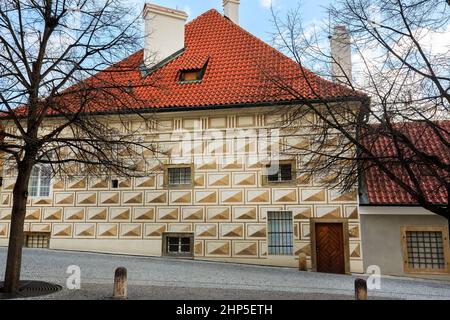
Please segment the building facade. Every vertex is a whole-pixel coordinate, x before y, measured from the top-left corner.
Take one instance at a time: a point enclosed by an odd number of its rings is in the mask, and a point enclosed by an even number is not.
[[[140,178],[92,178],[84,176],[74,176],[61,179],[53,178],[47,197],[42,185],[29,199],[25,228],[31,234],[30,241],[41,236],[49,239],[49,248],[157,256],[170,255],[167,237],[190,238],[186,255],[193,258],[288,266],[296,266],[299,253],[305,253],[311,266],[312,248],[318,245],[311,239],[319,237],[314,231],[336,225],[336,232],[341,238],[336,259],[344,259],[344,272],[362,272],[362,258],[356,190],[345,194],[324,188],[319,179],[297,175],[295,168],[302,165],[301,158],[286,156],[272,156],[270,150],[278,151],[284,145],[293,145],[308,142],[302,134],[307,123],[297,128],[297,136],[291,130],[267,138],[267,133],[279,119],[269,108],[245,108],[237,110],[196,111],[164,114],[158,122],[160,128],[146,133],[158,137],[158,143],[170,153],[170,157],[149,157],[146,166],[149,176]],[[11,214],[12,192],[15,176],[4,176],[1,193],[0,226],[0,244],[7,245],[8,224]],[[278,161],[279,172],[267,172],[271,162]],[[137,118],[129,121],[131,126],[143,126]],[[111,120],[111,125],[119,129],[124,119],[115,123]],[[329,241],[326,233],[320,235],[322,243]],[[183,256],[185,248],[181,248],[174,254]]]
[[[152,5],[145,6],[146,28],[153,38],[146,39],[146,47],[117,65],[131,70],[119,80],[135,85],[136,94],[149,101],[149,113],[157,110],[153,128],[131,113],[118,117],[106,109],[95,109],[97,116],[120,134],[132,129],[145,141],[153,141],[163,150],[165,155],[145,154],[141,166],[149,175],[137,178],[82,175],[83,168],[74,164],[70,176],[48,178],[43,167],[36,170],[31,178],[25,227],[27,247],[118,253],[149,256],[167,256],[285,266],[298,266],[298,254],[305,253],[310,270],[340,273],[363,272],[363,258],[356,188],[346,194],[324,187],[325,177],[300,175],[298,168],[305,164],[302,157],[284,152],[290,146],[304,147],[312,142],[308,126],[317,119],[310,115],[284,129],[280,126],[288,111],[282,112],[282,106],[296,103],[289,95],[277,93],[263,81],[257,80],[262,62],[289,77],[298,69],[298,65],[238,26],[239,0],[226,0],[225,5],[226,18],[212,9],[185,26],[181,21],[187,17],[183,12]],[[7,245],[12,202],[12,191],[15,180],[14,172],[5,170],[0,195],[0,245]],[[347,99],[358,105],[362,99],[347,88],[308,73],[310,80],[327,101]],[[314,99],[304,80],[296,78],[293,85],[306,95],[304,99]],[[159,26],[170,29],[170,47],[161,47],[166,29],[160,31]],[[148,85],[152,77],[160,79],[159,89]],[[154,48],[164,53],[163,57],[151,55]],[[46,120],[49,129],[57,117]]]

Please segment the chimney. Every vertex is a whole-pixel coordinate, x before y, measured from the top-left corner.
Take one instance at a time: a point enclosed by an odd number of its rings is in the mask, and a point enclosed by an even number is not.
[[[346,27],[344,26],[335,26],[333,34],[330,38],[331,53],[332,59],[332,70],[331,68],[332,75],[332,79],[334,82],[343,84],[350,85],[352,78],[352,72],[351,49],[351,39]]]
[[[169,57],[180,50],[184,48],[185,26],[188,16],[185,12],[152,4],[146,3],[144,7],[143,16],[145,21],[144,58],[144,62],[147,68],[150,68],[160,62]]]
[[[231,20],[233,22],[238,25],[239,25],[239,10],[240,0],[223,0],[224,12],[225,16]]]

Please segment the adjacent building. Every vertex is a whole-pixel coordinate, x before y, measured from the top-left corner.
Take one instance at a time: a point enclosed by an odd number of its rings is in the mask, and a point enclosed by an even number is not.
[[[365,172],[361,179],[359,193],[362,246],[364,253],[364,265],[365,269],[372,265],[378,266],[383,274],[424,277],[444,278],[448,279],[450,271],[450,261],[448,220],[419,206],[413,198],[399,186],[391,180],[377,167],[373,166]],[[435,131],[429,125],[419,122],[402,123],[396,124],[404,134],[409,136],[419,150],[440,157],[444,161],[450,161],[450,154],[448,148],[438,136],[436,132],[441,132],[444,140],[450,130],[450,121],[441,121],[438,125],[439,130]],[[425,196],[434,204],[448,209],[448,190],[432,176],[427,176],[424,171],[420,182],[426,191]],[[395,152],[394,146],[391,139],[384,137],[371,138],[371,148],[378,151],[380,155],[388,156]],[[396,168],[394,172],[398,175],[403,173],[400,168]]]

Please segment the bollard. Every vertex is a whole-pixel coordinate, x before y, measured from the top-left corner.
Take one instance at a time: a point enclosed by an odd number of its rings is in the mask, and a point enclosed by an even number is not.
[[[367,300],[368,295],[367,292],[367,284],[365,280],[363,279],[358,278],[356,279],[355,280],[355,300]]]
[[[307,267],[306,254],[303,252],[302,251],[299,255],[299,271],[307,271]]]
[[[124,267],[118,267],[115,271],[114,284],[113,295],[113,299],[127,299],[127,269]]]

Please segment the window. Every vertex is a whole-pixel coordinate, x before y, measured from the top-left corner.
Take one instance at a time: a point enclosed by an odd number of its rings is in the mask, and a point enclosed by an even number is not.
[[[415,226],[413,227],[402,227],[401,230],[405,272],[432,272],[441,273],[449,271],[448,242],[448,230],[444,227],[423,227]]]
[[[31,174],[29,185],[29,195],[32,197],[48,197],[50,194],[51,174],[51,170],[50,166],[46,165],[40,165],[34,167]]]
[[[118,189],[118,184],[119,184],[117,179],[113,179],[112,182],[112,188],[116,189],[117,187]]]
[[[49,244],[50,234],[46,232],[25,232],[25,236],[24,247],[33,248],[48,248]]]
[[[192,70],[190,71],[182,71],[181,74],[180,81],[183,82],[191,82],[198,81],[202,80],[201,70]]]
[[[168,233],[163,233],[163,255],[169,256],[188,257],[192,257],[193,255],[194,233],[176,233],[170,232]]]
[[[192,166],[188,166],[174,165],[175,166],[171,166],[167,167],[166,178],[166,185],[170,187],[182,187],[191,186],[192,184]]]
[[[188,69],[184,69],[180,71],[180,79],[179,79],[181,83],[190,83],[201,82],[203,79],[206,69],[208,62],[209,61],[206,61],[203,66],[204,67]]]
[[[294,161],[280,161],[277,163],[273,163],[266,168],[266,174],[263,178],[263,185],[274,184],[294,184],[294,173],[295,175],[294,166]]]
[[[293,225],[292,212],[288,211],[268,211],[268,251],[269,255],[293,255]]]

